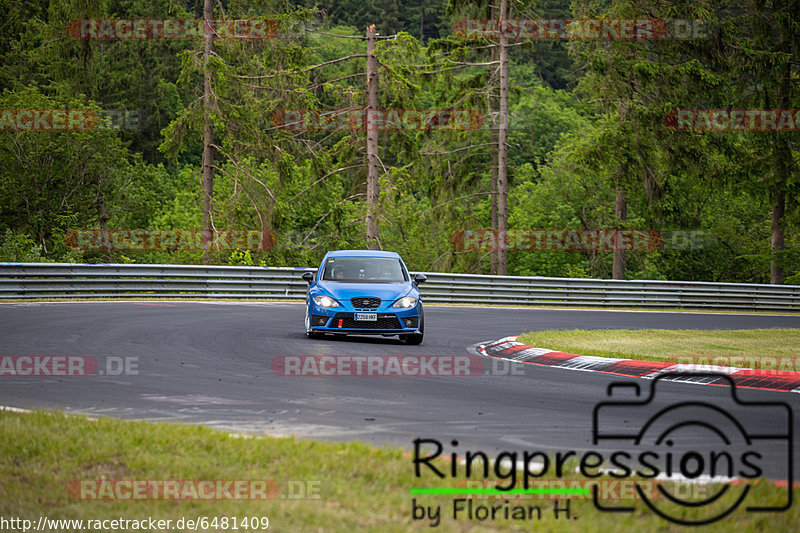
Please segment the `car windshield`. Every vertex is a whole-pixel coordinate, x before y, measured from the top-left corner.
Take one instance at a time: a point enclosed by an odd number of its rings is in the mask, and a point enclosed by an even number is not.
[[[326,260],[323,276],[323,281],[348,282],[373,282],[396,283],[407,281],[407,276],[399,259],[393,258],[359,257],[331,257]]]

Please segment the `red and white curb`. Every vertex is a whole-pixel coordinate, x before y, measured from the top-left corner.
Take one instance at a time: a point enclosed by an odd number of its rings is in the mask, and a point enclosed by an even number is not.
[[[723,366],[692,364],[684,364],[578,355],[529,346],[516,341],[517,336],[510,336],[498,340],[477,344],[470,347],[470,351],[478,355],[521,363],[592,372],[597,372],[628,377],[650,379],[672,373],[682,373],[673,381],[710,385],[727,385],[722,379],[708,376],[709,372],[728,374],[737,387],[764,390],[800,393],[800,372],[790,371],[760,370]],[[685,375],[693,372],[705,374],[694,379]]]

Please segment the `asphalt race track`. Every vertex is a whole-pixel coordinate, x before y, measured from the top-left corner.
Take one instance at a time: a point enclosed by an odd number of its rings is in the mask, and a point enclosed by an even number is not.
[[[376,444],[398,445],[410,449],[414,437],[436,439],[448,445],[453,438],[460,444],[449,451],[481,450],[487,453],[530,450],[592,450],[592,408],[606,398],[606,385],[621,379],[610,375],[524,365],[512,370],[508,364],[487,361],[484,374],[466,377],[289,377],[274,374],[270,365],[274,357],[292,355],[467,355],[467,346],[531,330],[580,328],[589,329],[645,328],[702,329],[800,328],[800,317],[758,315],[450,307],[426,306],[426,337],[422,346],[407,346],[392,338],[306,339],[302,327],[304,309],[300,303],[100,302],[92,303],[24,303],[0,305],[0,356],[90,355],[100,362],[129,358],[137,367],[127,374],[80,377],[0,377],[0,405],[22,408],[57,408],[72,412],[132,419],[183,421],[234,431],[340,440],[357,439]],[[716,404],[731,403],[728,388],[665,382],[654,400],[664,404],[699,398]],[[739,390],[739,397],[747,401],[787,402],[793,410],[794,429],[800,426],[800,393]],[[745,419],[748,431],[785,434],[787,421],[778,415]],[[786,451],[779,442],[767,455],[769,477],[787,480]],[[692,445],[702,450],[717,443],[705,432],[688,433]],[[609,420],[610,430],[637,425],[636,415]],[[800,479],[800,456],[793,445],[795,480]],[[649,388],[648,380],[631,380]]]

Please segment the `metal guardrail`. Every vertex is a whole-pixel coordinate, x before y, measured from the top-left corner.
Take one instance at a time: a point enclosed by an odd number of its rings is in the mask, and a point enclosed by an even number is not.
[[[568,278],[527,277],[436,273],[426,273],[428,281],[420,287],[424,300],[433,303],[516,305],[573,306],[783,311],[800,311],[800,286],[668,281],[639,281]],[[115,264],[15,263],[0,263],[0,299],[121,298],[219,298],[304,299],[307,285],[301,278],[302,273],[315,268]]]

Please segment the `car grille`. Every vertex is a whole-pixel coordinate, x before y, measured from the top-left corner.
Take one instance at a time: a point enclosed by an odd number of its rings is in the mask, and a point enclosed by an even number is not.
[[[355,297],[350,300],[353,307],[360,309],[377,309],[380,305],[381,301],[380,298],[374,297]]]
[[[342,328],[357,329],[403,329],[395,314],[378,314],[377,321],[356,321],[354,318],[354,313],[337,313],[334,317],[330,324],[329,328],[338,328],[340,319],[342,322]]]

